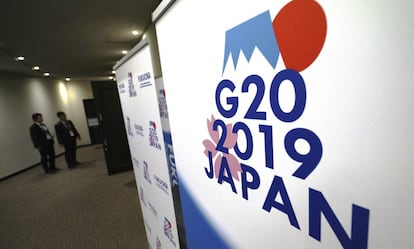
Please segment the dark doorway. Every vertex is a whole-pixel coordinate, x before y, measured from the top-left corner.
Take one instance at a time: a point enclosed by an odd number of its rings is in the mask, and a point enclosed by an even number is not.
[[[98,116],[95,105],[94,100],[95,99],[84,99],[83,101],[89,132],[90,136],[91,144],[99,144],[103,143],[102,135],[100,129]]]
[[[132,165],[123,116],[116,82],[112,81],[91,81],[92,87],[97,114],[102,133],[103,143],[105,156],[108,172],[108,174],[113,174],[133,169]]]

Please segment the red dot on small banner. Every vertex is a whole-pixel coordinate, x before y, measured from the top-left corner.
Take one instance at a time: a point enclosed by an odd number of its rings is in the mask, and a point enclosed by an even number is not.
[[[323,47],[325,41],[327,29],[327,23],[325,14],[321,6],[315,0],[293,0],[282,8],[273,21],[273,27],[276,37],[281,55],[285,64],[286,68],[295,70],[299,72],[302,71],[312,64],[318,56]]]

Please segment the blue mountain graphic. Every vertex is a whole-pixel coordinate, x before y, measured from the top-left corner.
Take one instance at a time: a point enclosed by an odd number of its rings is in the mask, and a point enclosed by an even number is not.
[[[262,53],[272,67],[275,68],[279,57],[279,50],[272,25],[272,22],[269,11],[266,11],[246,21],[231,29],[226,32],[225,49],[223,68],[223,74],[230,55],[232,55],[234,67],[236,69],[240,53],[242,50],[246,58],[249,62],[255,47]]]

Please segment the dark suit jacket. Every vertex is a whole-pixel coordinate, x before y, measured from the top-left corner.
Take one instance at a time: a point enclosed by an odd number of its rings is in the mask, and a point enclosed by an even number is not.
[[[35,148],[44,148],[51,144],[54,144],[53,138],[48,140],[46,135],[45,133],[39,125],[35,123],[33,123],[30,128],[29,130],[31,139]]]
[[[60,121],[59,122],[55,124],[55,128],[56,134],[59,144],[64,144],[74,138],[74,137],[70,136],[70,130],[66,128],[64,124]],[[80,138],[80,136],[78,132],[73,124],[70,120],[66,120],[66,122],[71,128],[75,135],[75,137]]]

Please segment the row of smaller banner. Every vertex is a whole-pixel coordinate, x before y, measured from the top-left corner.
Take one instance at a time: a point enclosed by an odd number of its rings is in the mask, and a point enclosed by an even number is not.
[[[118,89],[124,118],[137,186],[149,247],[155,249],[180,249],[177,223],[174,206],[174,197],[178,192],[177,188],[178,182],[175,166],[174,155],[168,121],[168,112],[165,99],[165,93],[162,83],[162,79],[154,79],[150,51],[148,43],[145,39],[134,48],[138,51],[116,69],[116,77],[118,81]]]

